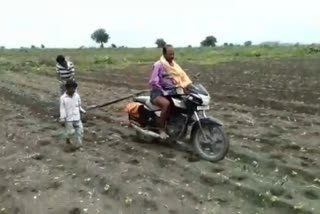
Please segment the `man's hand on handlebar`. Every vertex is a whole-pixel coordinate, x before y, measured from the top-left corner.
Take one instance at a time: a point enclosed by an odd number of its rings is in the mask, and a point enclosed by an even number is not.
[[[189,94],[192,88],[192,84],[191,84],[187,86],[183,89],[185,94]]]

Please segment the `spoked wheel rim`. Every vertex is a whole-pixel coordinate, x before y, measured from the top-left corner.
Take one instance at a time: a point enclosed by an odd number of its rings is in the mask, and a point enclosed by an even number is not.
[[[221,129],[217,126],[206,126],[201,129],[204,131],[199,130],[197,137],[198,145],[200,150],[203,154],[204,155],[210,158],[213,158],[219,156],[225,149],[225,138],[223,133]]]

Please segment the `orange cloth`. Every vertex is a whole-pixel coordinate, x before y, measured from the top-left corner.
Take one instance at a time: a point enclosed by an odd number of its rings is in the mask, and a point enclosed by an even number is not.
[[[179,87],[184,88],[191,84],[192,84],[192,82],[188,76],[180,66],[174,61],[171,63],[174,65],[170,65],[168,61],[162,56],[160,59],[160,60],[164,67],[167,73],[172,76],[176,83],[176,86]]]
[[[136,102],[132,102],[128,104],[125,108],[125,112],[126,112],[130,115],[134,117],[139,118],[139,111],[138,113],[139,107],[141,104]]]

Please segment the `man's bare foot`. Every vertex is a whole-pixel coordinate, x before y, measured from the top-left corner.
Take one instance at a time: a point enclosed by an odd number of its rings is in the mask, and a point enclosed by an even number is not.
[[[169,138],[169,137],[166,133],[165,131],[161,130],[160,133],[160,138],[163,140],[165,140]]]

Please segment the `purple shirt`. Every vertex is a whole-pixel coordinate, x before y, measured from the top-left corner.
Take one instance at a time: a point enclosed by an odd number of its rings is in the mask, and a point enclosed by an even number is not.
[[[174,85],[172,78],[167,73],[163,65],[160,61],[158,61],[154,64],[153,69],[153,70],[149,84],[152,89],[160,89],[162,92],[169,88],[170,88],[174,87],[175,83]]]

